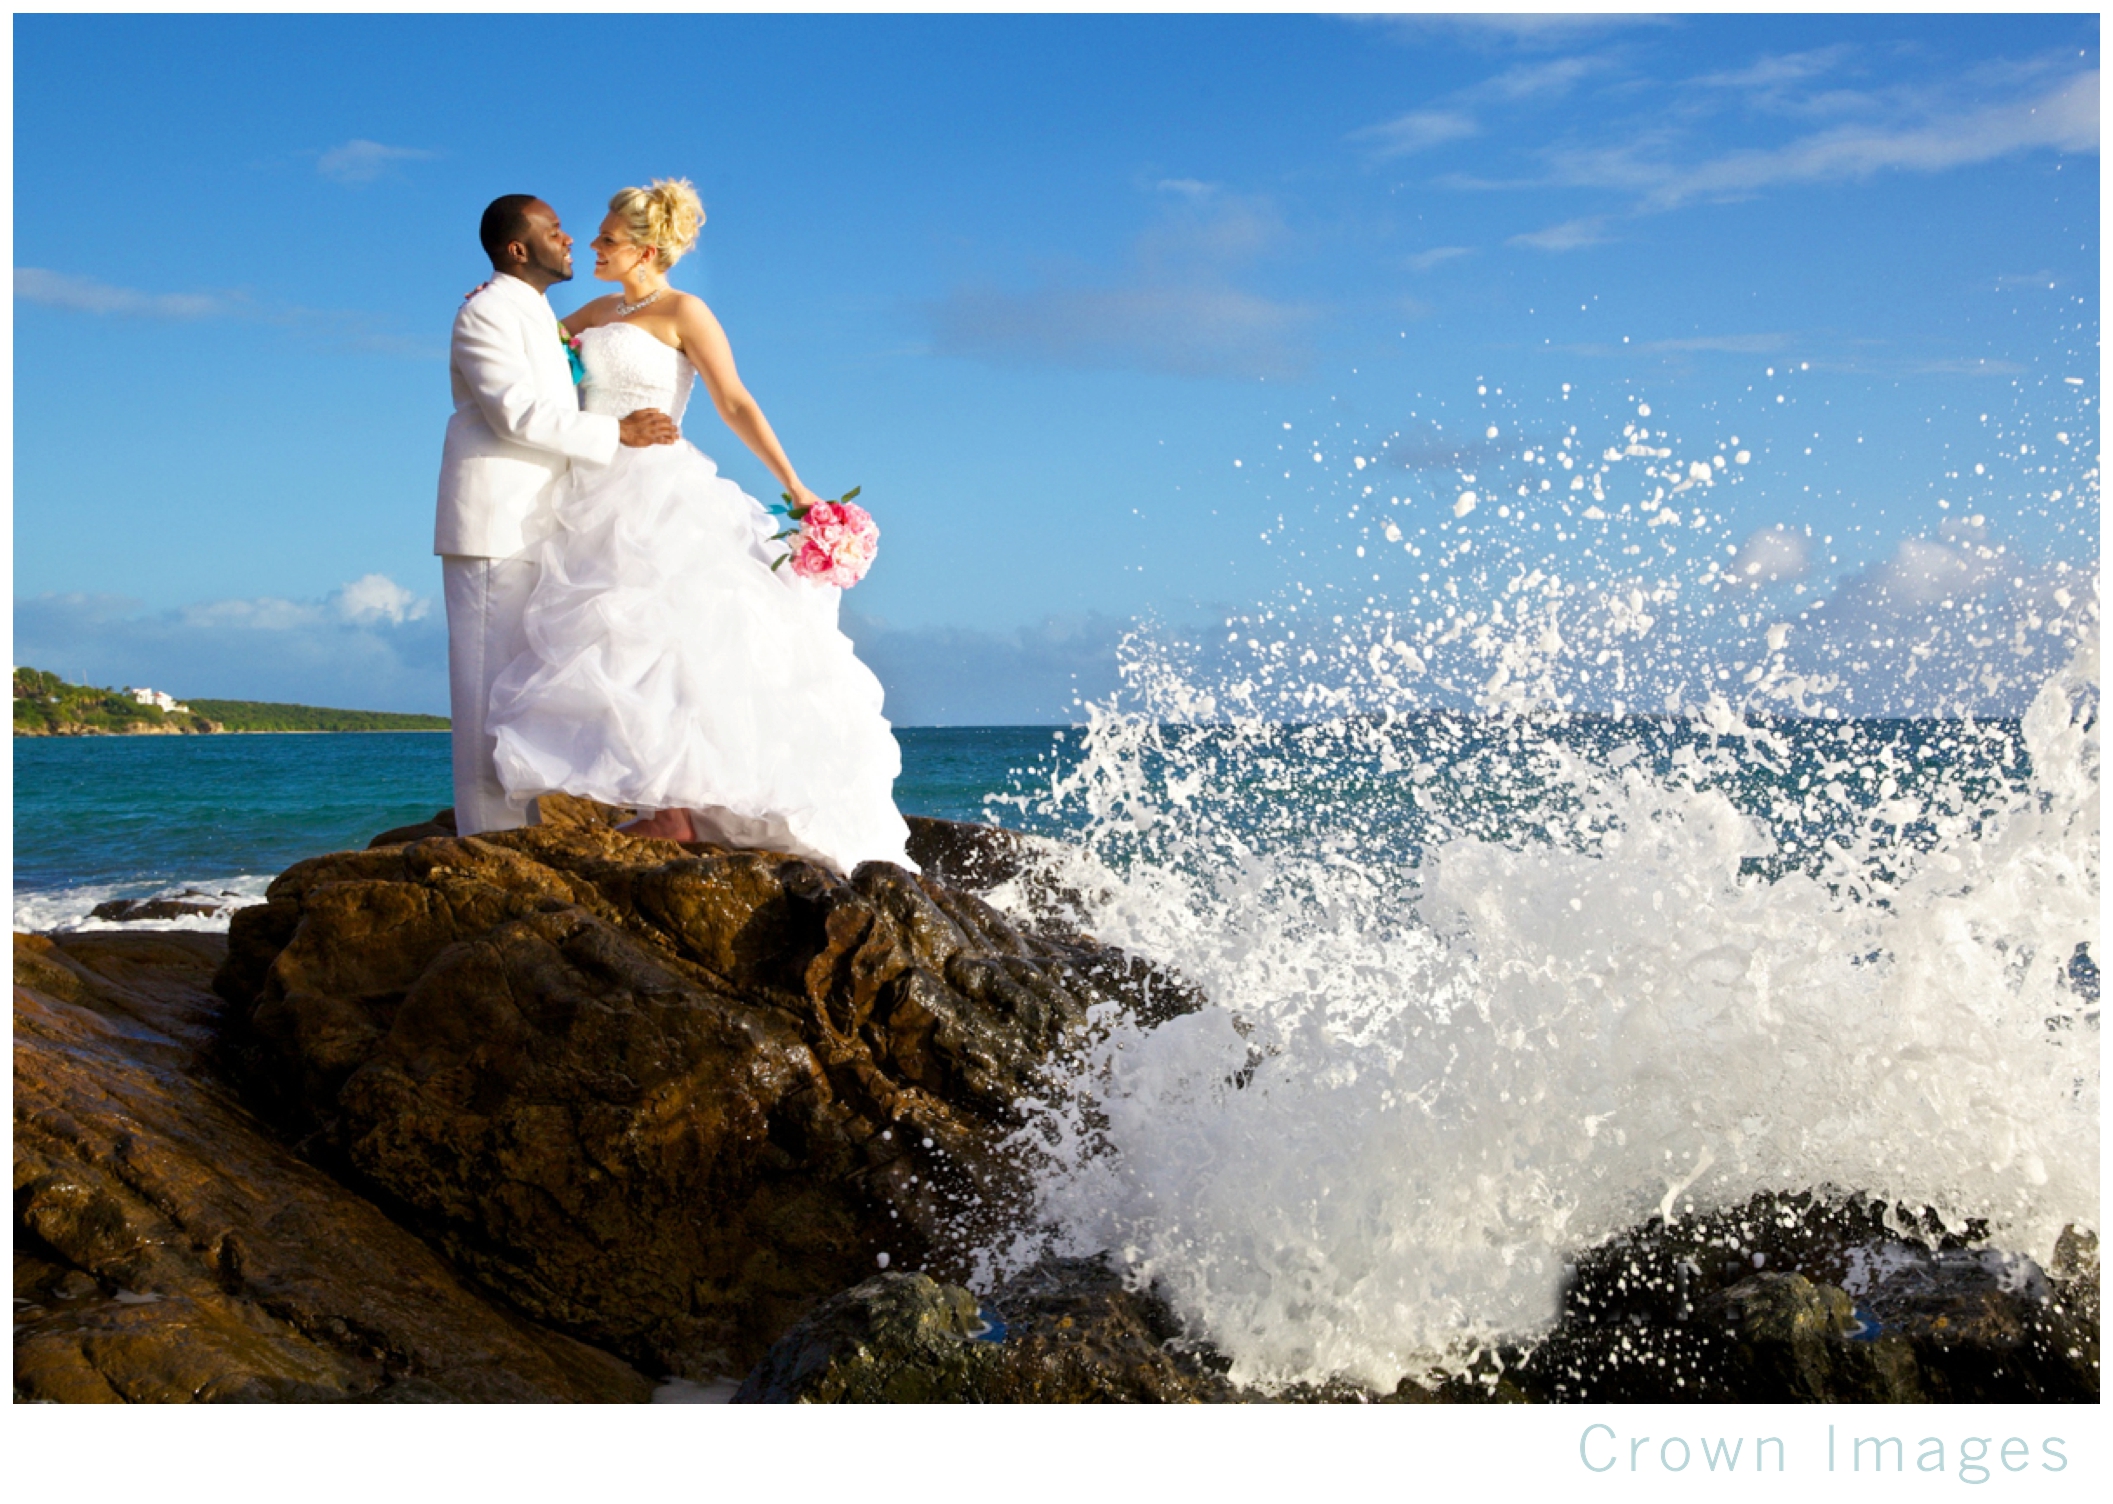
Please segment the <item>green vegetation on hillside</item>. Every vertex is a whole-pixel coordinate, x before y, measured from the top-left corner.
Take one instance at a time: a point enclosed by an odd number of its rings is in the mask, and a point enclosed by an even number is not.
[[[290,731],[446,731],[451,724],[446,717],[417,714],[329,709],[295,704],[208,699],[193,699],[188,704],[230,732]]]
[[[171,712],[137,702],[126,691],[70,684],[52,673],[19,666],[13,671],[15,735],[198,734],[221,732],[317,732],[446,731],[450,721],[438,716],[321,708],[295,704],[199,699],[188,702],[188,712]]]
[[[13,673],[13,722],[15,735],[171,734],[199,734],[219,730],[203,713],[169,713],[155,706],[140,704],[122,690],[69,684],[54,674],[18,666]]]

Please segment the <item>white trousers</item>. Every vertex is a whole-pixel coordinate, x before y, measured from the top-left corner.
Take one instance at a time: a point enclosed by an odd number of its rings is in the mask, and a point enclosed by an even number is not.
[[[528,647],[523,625],[524,608],[538,576],[538,566],[528,559],[442,555],[442,569],[448,628],[454,810],[459,835],[518,828],[533,823],[528,804],[513,804],[496,774],[495,739],[486,729],[493,684],[508,664]]]

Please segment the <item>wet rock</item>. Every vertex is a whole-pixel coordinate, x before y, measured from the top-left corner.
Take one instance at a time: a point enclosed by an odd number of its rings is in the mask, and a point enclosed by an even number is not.
[[[1800,1402],[1912,1403],[1925,1400],[1913,1351],[1899,1333],[1887,1333],[1836,1286],[1815,1284],[1799,1273],[1759,1274],[1701,1302],[1695,1323],[1712,1336],[1711,1324],[1719,1324],[1726,1340],[1706,1353],[1718,1371],[1708,1377],[1743,1394]]]
[[[871,1273],[880,1254],[943,1274],[1016,1211],[1025,1190],[999,1143],[1103,1008],[1157,1017],[1196,1006],[1195,994],[1143,964],[1074,934],[1023,930],[974,896],[875,862],[844,879],[791,856],[618,836],[610,825],[625,812],[546,798],[539,827],[473,838],[434,836],[301,862],[272,884],[267,903],[237,915],[218,988],[238,1005],[233,1058],[260,1107],[320,1157],[396,1207],[458,1263],[520,1310],[665,1372],[697,1378],[750,1364],[815,1302]]]
[[[89,918],[117,922],[131,922],[225,915],[243,902],[240,895],[229,893],[214,895],[191,888],[179,896],[157,898],[107,901],[94,906]]]
[[[995,826],[976,825],[915,815],[905,817],[910,830],[907,853],[929,878],[965,892],[984,893],[1019,877],[1028,863],[1032,838]]]
[[[921,1273],[884,1274],[829,1299],[775,1343],[735,1396],[736,1403],[1068,1403],[1225,1401],[1239,1396],[1202,1358],[1179,1343],[1177,1327],[1161,1301],[1128,1289],[1102,1260],[1047,1259],[1000,1288],[987,1302]]]
[[[17,1398],[68,1401],[397,1399],[412,1394],[455,1400],[644,1400],[649,1383],[615,1358],[524,1322],[477,1295],[440,1258],[378,1210],[273,1140],[215,1076],[208,1057],[223,1006],[208,985],[226,950],[218,935],[99,932],[57,938],[16,935],[14,1126],[16,1327],[14,1381]]]
[[[1224,1365],[1208,1347],[1189,1338],[1164,1300],[1150,1290],[1130,1290],[1106,1259],[1046,1258],[1000,1286],[988,1303],[1008,1328],[1001,1363],[983,1392],[987,1401],[1021,1403],[1175,1403],[1224,1402],[1242,1397],[1222,1376]]]
[[[829,1299],[777,1341],[735,1395],[735,1403],[924,1403],[972,1401],[980,1397],[981,1380],[995,1361],[996,1347],[973,1336],[983,1330],[978,1301],[963,1288],[938,1283],[923,1273],[882,1274]]]
[[[1733,1211],[1652,1223],[1579,1259],[1557,1327],[1529,1352],[1511,1354],[1508,1378],[1530,1397],[1561,1401],[1860,1402],[2096,1400],[2098,1388],[2096,1244],[2073,1238],[2063,1273],[2051,1278],[2032,1261],[1985,1246],[1983,1229],[1947,1234],[1935,1220],[1854,1197],[1829,1199],[1806,1194],[1765,1196]]]

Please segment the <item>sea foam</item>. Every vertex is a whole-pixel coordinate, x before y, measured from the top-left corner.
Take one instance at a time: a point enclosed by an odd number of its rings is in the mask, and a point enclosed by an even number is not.
[[[1338,1376],[1381,1387],[1547,1328],[1576,1253],[1654,1216],[1732,1206],[1768,1190],[1861,1192],[1962,1226],[1978,1217],[2003,1247],[2046,1258],[2064,1225],[2098,1226],[2099,683],[2096,586],[2063,591],[2062,659],[2017,720],[1856,721],[1833,678],[1785,659],[1789,630],[1720,569],[1564,580],[1517,557],[1480,572],[1481,598],[1333,610],[1304,589],[1282,610],[1228,621],[1227,654],[1140,636],[1125,646],[1124,692],[1092,710],[1076,757],[1046,765],[994,814],[1068,833],[1033,880],[995,895],[1016,908],[1061,891],[1082,928],[1175,968],[1211,998],[1204,1010],[1149,1029],[1112,1016],[1016,1135],[1038,1184],[1035,1224],[982,1256],[989,1278],[1041,1254],[1108,1251],[1232,1361],[1235,1380],[1265,1385]],[[1595,672],[1601,693],[1668,708],[1659,715],[1583,715]],[[1472,689],[1471,709],[1439,713],[1444,673]],[[1642,641],[1655,629],[1688,648],[1653,656]],[[1459,579],[1473,561],[1464,542],[1441,557]]]

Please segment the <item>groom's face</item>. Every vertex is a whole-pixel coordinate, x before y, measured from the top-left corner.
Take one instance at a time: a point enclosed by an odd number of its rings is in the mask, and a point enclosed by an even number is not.
[[[554,282],[569,280],[573,274],[571,250],[573,240],[563,231],[555,211],[545,203],[536,200],[523,211],[527,231],[522,241],[530,266],[542,272]]]

